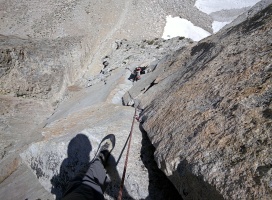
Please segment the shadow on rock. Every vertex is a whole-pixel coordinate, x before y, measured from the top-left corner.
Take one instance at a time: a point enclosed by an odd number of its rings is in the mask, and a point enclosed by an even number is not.
[[[216,200],[222,200],[224,199],[222,195],[217,191],[215,187],[210,184],[206,181],[205,181],[203,176],[199,175],[198,176],[192,173],[192,169],[193,167],[185,158],[184,160],[180,162],[177,168],[178,169],[172,173],[174,174],[169,177],[169,178],[175,181],[180,187],[179,189],[186,199],[200,199],[207,200],[211,199]]]
[[[142,133],[142,143],[141,154],[141,158],[144,164],[148,171],[149,179],[149,196],[145,199],[148,200],[182,200],[182,198],[172,183],[166,176],[158,167],[154,159],[154,156],[155,148],[150,141],[148,137],[141,124],[140,125],[139,127]]]
[[[107,172],[111,180],[111,181],[107,187],[106,192],[105,190],[106,195],[108,195],[114,199],[117,199],[120,187],[121,181],[121,177],[120,177],[116,167],[117,165],[117,163],[115,159],[111,154],[109,158],[108,164],[106,167]],[[124,186],[123,191],[122,199],[125,200],[134,200],[129,194],[126,188]]]
[[[67,153],[68,157],[65,159],[63,161],[60,168],[59,174],[52,177],[51,182],[52,186],[51,193],[56,195],[57,200],[61,198],[63,193],[65,192],[66,188],[68,185],[70,180],[71,180],[79,173],[86,174],[83,172],[86,172],[88,168],[90,159],[89,155],[92,150],[92,147],[90,142],[87,136],[83,134],[78,134],[69,142]]]

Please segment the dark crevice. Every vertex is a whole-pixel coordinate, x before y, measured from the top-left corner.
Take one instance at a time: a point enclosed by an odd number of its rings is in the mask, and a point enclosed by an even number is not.
[[[149,86],[144,92],[145,93],[152,87],[157,84],[157,82],[156,84],[154,79],[151,84]]]
[[[148,171],[149,179],[149,196],[144,200],[182,200],[182,198],[172,183],[162,171],[158,168],[157,164],[154,159],[154,156],[155,148],[150,141],[146,133],[140,123],[140,129],[142,133],[142,143],[141,154],[141,158],[144,164],[144,165]]]

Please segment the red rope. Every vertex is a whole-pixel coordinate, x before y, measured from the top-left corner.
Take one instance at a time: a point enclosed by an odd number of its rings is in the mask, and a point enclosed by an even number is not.
[[[124,167],[122,178],[122,179],[118,195],[118,200],[121,200],[122,198],[122,194],[124,185],[124,181],[127,167],[129,153],[130,147],[132,136],[133,129],[135,121],[136,114],[137,108],[135,108],[135,112],[133,118],[133,120],[129,136],[129,141],[127,151],[126,158],[125,162]]]

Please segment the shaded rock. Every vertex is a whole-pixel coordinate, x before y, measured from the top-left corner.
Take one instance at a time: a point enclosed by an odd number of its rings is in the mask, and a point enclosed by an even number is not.
[[[151,199],[162,200],[169,199],[182,200],[182,198],[171,182],[159,168],[158,168],[156,163],[154,159],[154,155],[155,149],[151,142],[150,141],[146,133],[141,127],[141,125],[140,124],[140,129],[142,132],[142,139],[141,158],[142,160],[144,165],[148,171],[149,179],[149,196],[145,199]]]

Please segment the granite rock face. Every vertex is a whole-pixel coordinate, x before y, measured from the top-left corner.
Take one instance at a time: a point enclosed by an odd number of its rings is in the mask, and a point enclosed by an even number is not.
[[[129,101],[137,98],[143,111],[142,116],[142,125],[156,149],[155,158],[158,165],[174,184],[184,199],[271,199],[272,195],[272,139],[272,120],[271,116],[272,86],[271,44],[272,40],[271,21],[272,5],[250,17],[239,25],[229,28],[201,41],[197,45],[193,45],[166,57],[158,62],[156,69],[160,71],[156,75],[145,77],[150,81],[144,80],[136,84],[124,97],[126,105]]]

